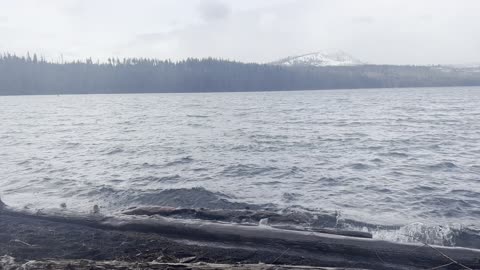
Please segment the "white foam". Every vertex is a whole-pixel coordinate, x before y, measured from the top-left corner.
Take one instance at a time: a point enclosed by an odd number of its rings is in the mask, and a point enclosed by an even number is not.
[[[388,240],[397,242],[412,243],[420,243],[437,245],[448,246],[455,246],[455,239],[457,234],[462,230],[463,226],[459,224],[441,225],[428,225],[419,222],[415,222],[401,227],[397,230],[380,230],[372,231],[373,237],[377,239]]]

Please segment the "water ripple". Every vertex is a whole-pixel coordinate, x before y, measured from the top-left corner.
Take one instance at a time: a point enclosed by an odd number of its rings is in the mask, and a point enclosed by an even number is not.
[[[275,92],[267,93],[246,93],[101,95],[0,97],[0,175],[0,194],[7,203],[18,206],[51,207],[67,201],[70,208],[89,209],[94,203],[112,211],[140,204],[151,204],[184,207],[225,207],[236,208],[274,205],[280,208],[298,207],[318,211],[341,212],[344,218],[379,226],[396,225],[396,229],[409,234],[410,240],[418,238],[416,232],[422,232],[433,239],[450,239],[448,228],[453,223],[462,225],[462,233],[477,225],[480,218],[480,146],[480,88],[424,88],[413,89]],[[392,239],[396,237],[392,231],[384,232]],[[460,232],[455,241],[466,238]]]

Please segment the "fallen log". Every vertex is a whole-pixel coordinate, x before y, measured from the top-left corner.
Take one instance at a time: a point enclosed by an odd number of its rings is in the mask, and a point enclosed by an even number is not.
[[[121,214],[137,216],[159,216],[180,218],[197,219],[211,221],[220,221],[232,223],[237,223],[246,225],[257,224],[263,220],[267,220],[270,227],[288,230],[309,231],[348,236],[367,238],[372,238],[372,234],[365,232],[320,227],[313,224],[311,217],[302,216],[290,214],[284,215],[273,211],[261,210],[234,210],[212,209],[196,209],[164,207],[139,207],[122,212]],[[298,223],[308,225],[306,226],[297,226]]]
[[[227,243],[234,246],[248,246],[256,248],[268,248],[280,250],[285,250],[285,254],[302,254],[315,257],[327,266],[348,267],[362,267],[370,269],[414,269],[431,268],[447,264],[458,266],[458,269],[473,269],[480,268],[480,250],[474,249],[433,246],[422,244],[409,244],[313,232],[286,230],[264,226],[250,226],[234,224],[193,220],[176,219],[161,217],[118,216],[113,217],[97,215],[81,215],[64,212],[37,212],[19,211],[3,206],[0,211],[1,215],[17,215],[59,222],[73,223],[103,229],[159,234],[173,238],[192,241],[200,241],[212,245],[218,245],[218,243]]]

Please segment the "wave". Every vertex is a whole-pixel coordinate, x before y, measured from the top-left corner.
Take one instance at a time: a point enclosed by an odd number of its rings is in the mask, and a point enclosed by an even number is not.
[[[23,160],[25,161],[18,162],[17,165],[28,165],[32,162],[29,160]]]
[[[362,163],[352,163],[354,164],[350,164],[347,166],[355,170],[366,170],[370,169],[370,166],[366,164]]]
[[[115,210],[135,209],[136,207],[151,206],[168,207],[178,209],[204,209],[221,210],[227,218],[223,222],[259,223],[261,217],[268,215],[271,225],[310,229],[329,229],[355,231],[359,231],[371,234],[374,238],[399,242],[422,243],[449,246],[456,246],[476,248],[480,248],[480,230],[471,226],[448,224],[427,224],[419,223],[392,225],[381,224],[358,220],[345,215],[340,211],[330,211],[319,209],[310,209],[299,206],[282,207],[274,204],[258,204],[240,201],[233,196],[208,190],[200,187],[157,190],[120,190],[112,186],[103,185],[80,194],[73,194],[84,198],[99,205],[104,209]],[[285,192],[282,197],[282,201],[290,204],[298,199],[302,195],[291,192]],[[177,218],[199,218],[198,216],[192,216],[184,215]],[[150,181],[165,181],[163,177],[147,180]],[[206,216],[200,218],[207,219],[213,218]],[[191,213],[188,210],[181,213]],[[438,203],[437,200],[430,203]],[[449,203],[447,200],[441,203]],[[249,215],[241,214],[245,212]]]
[[[342,185],[346,182],[344,181],[348,181],[345,177],[341,177],[342,176],[338,177],[322,177],[318,179],[319,184],[320,183],[324,183],[327,186],[335,186]]]
[[[428,206],[429,209],[435,209],[430,211],[434,214],[440,215],[451,218],[461,218],[467,216],[473,218],[478,217],[480,221],[480,211],[477,210],[480,208],[480,201],[472,199],[459,199],[449,198],[442,196],[438,196],[434,197],[429,197],[419,201],[419,204]]]
[[[235,202],[233,197],[223,194],[224,193],[213,192],[200,187],[197,187],[188,189],[187,188],[173,189],[168,189],[158,192],[148,192],[139,194],[131,201],[138,205],[163,206],[187,208],[198,208],[221,209],[259,209],[268,206],[266,205],[259,205],[240,202]]]
[[[77,192],[77,194],[72,194],[84,199],[88,199],[91,203],[95,203],[113,211],[140,206],[162,206],[178,208],[197,208],[220,209],[260,209],[270,206],[267,204],[252,204],[244,202],[237,202],[236,198],[222,193],[210,191],[200,187],[157,190],[136,190],[132,189],[126,190],[121,190],[111,186],[103,185],[91,189],[85,192]],[[153,181],[168,182],[177,175],[164,177],[154,177],[141,178],[147,182],[151,179]]]
[[[200,187],[190,188],[168,189],[157,191],[140,192],[135,194],[127,194],[108,187],[101,187],[98,192],[117,194],[116,199],[123,197],[124,202],[130,206],[157,206],[172,207],[182,209],[220,209],[228,212],[242,210],[268,212],[274,213],[271,220],[281,225],[289,225],[307,228],[331,228],[345,230],[353,230],[371,233],[374,238],[400,242],[421,243],[449,246],[456,246],[480,248],[480,230],[460,225],[429,225],[421,223],[415,223],[404,225],[392,225],[378,224],[352,219],[338,211],[327,211],[319,209],[309,209],[298,206],[282,208],[273,204],[257,204],[240,202],[234,197],[218,192],[214,192]],[[289,203],[294,202],[301,194],[287,193],[282,194],[283,201]],[[242,221],[237,212],[232,212],[233,222]],[[260,222],[255,220],[253,215],[248,222]]]
[[[457,165],[452,162],[441,162],[439,163],[427,166],[428,169],[433,170],[451,170],[459,168]]]
[[[380,153],[379,155],[384,156],[400,158],[405,158],[409,156],[408,154],[401,152],[397,152],[393,151],[393,152]]]
[[[193,118],[207,118],[210,116],[206,115],[192,115],[188,114],[185,116]]]
[[[112,155],[124,152],[124,149],[123,149],[119,147],[115,147],[117,148],[109,149],[108,149],[103,152],[107,155]]]
[[[180,175],[176,174],[174,175],[170,175],[159,177],[154,176],[138,177],[133,179],[134,182],[137,183],[144,183],[148,185],[148,184],[153,183],[159,183],[172,182],[176,182],[181,178]]]
[[[473,228],[469,228],[458,224],[444,225],[429,225],[417,222],[402,226],[394,230],[375,230],[371,231],[374,238],[398,242],[430,244],[444,246],[455,246],[475,248],[480,248],[480,231]]]
[[[292,226],[302,228],[319,228],[360,231],[372,234],[373,238],[400,242],[432,244],[446,246],[458,246],[476,248],[480,248],[480,230],[462,225],[453,224],[437,225],[418,223],[414,223],[403,225],[388,225],[371,223],[352,219],[338,211],[331,211],[307,209],[299,206],[282,208],[272,204],[254,204],[237,201],[234,197],[221,193],[211,191],[198,187],[194,188],[167,189],[159,192],[149,192],[140,194],[131,201],[136,205],[173,207],[179,209],[205,209],[222,210],[227,217],[232,216],[231,220],[225,218],[225,222],[242,222],[259,223],[262,216],[269,215],[269,224],[273,225]],[[299,194],[291,193],[283,193],[283,199],[288,202],[295,201]],[[199,218],[198,216],[184,215],[177,218]],[[243,211],[249,212],[248,219],[242,219]],[[207,216],[200,218],[207,219],[212,218]],[[259,213],[254,215],[255,211]]]
[[[451,194],[460,195],[465,197],[474,199],[479,198],[480,198],[480,192],[478,192],[471,190],[458,189],[454,189],[449,192]]]
[[[385,162],[381,159],[379,158],[375,158],[369,161],[372,161],[370,162],[377,163],[381,163]]]
[[[165,166],[172,166],[184,164],[188,164],[193,162],[195,160],[190,156],[185,156],[187,157],[182,157],[173,161],[166,163]]]
[[[264,174],[273,171],[277,170],[279,168],[270,166],[264,167],[251,164],[239,164],[235,165],[228,166],[222,171],[222,175],[223,175],[231,177],[251,177]]]
[[[283,201],[287,202],[285,203],[290,203],[298,200],[299,197],[301,197],[301,194],[297,193],[289,192],[284,192],[282,196]]]
[[[296,166],[292,166],[289,170],[273,177],[274,178],[281,179],[290,177],[297,178],[302,178],[305,171],[305,170],[302,169]]]

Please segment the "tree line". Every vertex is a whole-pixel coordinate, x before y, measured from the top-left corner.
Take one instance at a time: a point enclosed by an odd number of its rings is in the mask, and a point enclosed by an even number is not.
[[[202,92],[239,91],[271,91],[294,90],[335,89],[399,87],[450,86],[469,86],[480,85],[480,72],[465,70],[443,69],[437,66],[414,66],[368,65],[345,67],[310,67],[306,66],[288,67],[267,64],[245,63],[211,58],[199,59],[191,58],[181,61],[176,61],[141,58],[111,58],[104,62],[95,62],[90,58],[82,61],[56,62],[48,61],[36,55],[18,56],[6,53],[0,56],[0,95],[53,94],[118,93]]]

